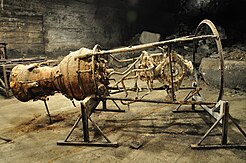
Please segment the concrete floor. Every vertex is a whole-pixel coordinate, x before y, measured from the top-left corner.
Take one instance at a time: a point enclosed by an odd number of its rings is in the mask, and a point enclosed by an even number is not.
[[[99,112],[92,115],[92,117],[98,124],[110,140],[118,142],[120,146],[118,148],[102,147],[93,147],[57,146],[56,142],[65,138],[79,114],[80,109],[78,100],[76,103],[77,107],[73,107],[72,103],[62,95],[58,94],[51,97],[48,103],[52,117],[55,122],[49,126],[44,106],[41,101],[23,103],[18,101],[14,98],[8,99],[0,98],[0,136],[14,140],[8,143],[0,139],[0,162],[7,163],[17,162],[21,163],[34,162],[142,162],[190,162],[234,162],[241,163],[246,162],[246,150],[234,149],[200,150],[191,150],[190,144],[197,143],[215,121],[206,113],[174,113],[171,111],[177,107],[172,105],[141,103],[134,103],[129,107],[120,105],[127,113],[115,113]],[[246,130],[246,94],[242,92],[238,92],[226,89],[224,99],[230,101],[230,112],[244,130]],[[239,134],[235,126],[230,125],[229,136],[229,141],[232,143],[246,144],[245,138]],[[206,144],[211,144],[220,143],[220,129],[218,126],[204,142]],[[80,125],[74,132],[71,137],[74,140],[79,140],[82,135],[80,131],[81,127]],[[152,98],[163,98],[163,92],[155,91],[148,95]],[[143,144],[140,149],[133,149],[129,146],[134,140]],[[98,141],[104,141],[96,134],[90,125],[90,129],[92,138]],[[205,88],[210,97],[218,96],[210,88]],[[109,108],[115,107],[110,101],[108,104]],[[185,106],[180,109],[190,109]]]

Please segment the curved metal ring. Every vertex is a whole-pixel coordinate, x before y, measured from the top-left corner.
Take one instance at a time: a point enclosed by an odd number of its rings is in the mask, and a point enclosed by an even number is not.
[[[223,90],[224,84],[224,59],[222,47],[221,40],[219,36],[219,33],[215,26],[210,20],[206,19],[202,21],[201,21],[196,29],[195,34],[196,37],[199,31],[203,25],[207,25],[210,28],[212,32],[215,37],[215,41],[217,46],[218,53],[220,57],[220,72],[221,76],[219,96],[218,97],[217,102],[222,99],[224,92],[224,88]],[[195,54],[193,54],[193,63],[195,60]]]

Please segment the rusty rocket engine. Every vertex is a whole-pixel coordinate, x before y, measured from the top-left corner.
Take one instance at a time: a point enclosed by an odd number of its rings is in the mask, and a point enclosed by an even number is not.
[[[80,48],[82,49],[72,52],[63,59],[60,64],[54,67],[42,66],[42,64],[18,65],[15,67],[13,69],[10,76],[10,86],[15,97],[19,100],[23,102],[29,101],[30,99],[36,100],[40,99],[46,96],[55,94],[56,92],[60,92],[70,99],[83,100],[87,96],[95,94],[98,95],[102,95],[107,93],[107,87],[109,83],[107,76],[106,60],[102,58],[97,58],[96,56],[86,57],[82,57],[92,53],[94,50],[84,48]]]

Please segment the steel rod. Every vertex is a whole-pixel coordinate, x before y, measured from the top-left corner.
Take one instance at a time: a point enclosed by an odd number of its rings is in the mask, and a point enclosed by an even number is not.
[[[74,130],[78,124],[82,117],[82,115],[80,115],[74,124],[72,128],[68,134],[64,141],[66,142]]]
[[[121,109],[117,103],[116,104],[115,100],[112,100],[112,101],[119,110],[121,110]]]
[[[197,36],[191,35],[193,36],[188,36],[174,39],[170,40],[163,41],[159,42],[150,43],[138,45],[127,47],[120,48],[109,50],[103,50],[98,52],[90,53],[87,54],[82,56],[78,56],[78,58],[85,58],[90,57],[94,55],[103,55],[119,53],[126,52],[130,52],[140,50],[149,49],[147,48],[152,48],[169,44],[173,43],[182,42],[198,40],[201,40],[211,38],[217,38],[217,36],[215,35],[209,35]]]
[[[229,117],[234,124],[244,136],[246,139],[246,134],[243,129],[239,126],[232,116],[229,114]]]
[[[88,119],[91,121],[94,126],[102,135],[107,141],[108,143],[112,143],[111,142],[106,136],[97,124],[88,116]]]
[[[216,144],[212,145],[214,144],[208,145],[203,145],[191,144],[191,148],[194,149],[220,149],[224,148],[222,149],[229,148],[233,148],[242,149],[246,149],[246,145],[236,145],[238,144],[232,145],[229,144],[225,145],[218,145]]]
[[[104,147],[117,147],[119,146],[116,142],[106,143],[88,142],[84,142],[78,141],[69,142],[59,141],[58,140],[57,145],[73,146],[89,146]]]
[[[201,139],[198,143],[199,146],[208,135],[216,126],[223,117],[225,115],[222,115],[212,126]]]
[[[212,105],[217,103],[212,102],[208,102],[192,101],[164,101],[158,100],[142,99],[138,99],[126,98],[110,97],[105,97],[105,99],[109,100],[113,100],[117,101],[115,100],[125,101],[138,102],[142,102],[157,103],[172,104],[176,104],[189,105],[193,104],[200,105]]]
[[[46,99],[42,100],[44,101],[45,107],[49,118],[49,122],[51,125],[52,121],[51,116],[49,110]]]
[[[102,100],[102,107],[105,111],[107,108],[106,100]]]

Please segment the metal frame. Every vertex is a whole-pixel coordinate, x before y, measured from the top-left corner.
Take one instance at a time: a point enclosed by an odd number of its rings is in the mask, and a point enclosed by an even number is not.
[[[115,101],[121,101],[122,104],[128,105],[134,102],[162,103],[167,104],[179,104],[179,105],[174,112],[180,112],[179,108],[183,105],[191,105],[192,111],[199,111],[195,109],[196,104],[200,106],[206,111],[217,120],[216,122],[204,136],[200,142],[195,145],[190,145],[194,149],[200,148],[202,142],[219,122],[222,122],[223,126],[222,139],[221,145],[216,145],[216,147],[241,147],[240,145],[236,145],[232,146],[227,143],[228,119],[231,119],[233,122],[245,137],[245,133],[233,119],[229,114],[228,102],[224,104],[221,100],[223,96],[224,76],[224,59],[223,55],[221,42],[218,31],[215,26],[211,21],[207,20],[203,20],[198,26],[194,35],[178,38],[170,40],[152,43],[121,48],[110,50],[101,50],[99,46],[97,45],[93,48],[93,52],[82,56],[76,57],[80,60],[85,58],[92,57],[92,61],[96,56],[108,55],[119,62],[129,62],[131,59],[133,63],[124,73],[117,73],[122,75],[131,79],[136,77],[127,77],[132,72],[136,72],[141,70],[135,68],[135,64],[136,64],[139,58],[128,59],[123,61],[119,60],[112,55],[117,53],[137,51],[152,48],[162,47],[166,44],[168,46],[167,55],[169,58],[170,66],[169,66],[171,81],[171,101],[159,100],[155,100],[143,98],[145,95],[140,98],[122,98],[106,96],[101,97],[100,95],[95,99],[102,101],[103,109],[95,109],[97,105],[90,106],[86,106],[86,98],[81,104],[81,115],[78,119],[69,133],[65,140],[57,143],[59,145],[85,145],[108,146],[116,146],[116,144],[112,143],[103,133],[100,129],[90,117],[91,113],[95,111],[110,111],[123,112],[120,108]],[[173,76],[172,65],[172,44],[186,42],[194,42],[193,57],[193,65],[195,65],[195,54],[197,46],[196,45],[198,40],[205,40],[207,39],[211,39],[215,40],[219,56],[220,56],[220,70],[221,74],[220,83],[220,89],[217,101],[215,102],[207,102],[200,99],[198,100],[193,97],[200,97],[200,88],[195,85],[183,89],[191,90],[182,101],[177,101],[175,95]],[[92,143],[89,138],[88,125],[88,118],[96,128],[102,135],[107,141],[107,143]],[[68,141],[68,139],[78,124],[81,119],[83,126],[84,142],[72,142]],[[108,88],[111,90],[116,90],[115,92],[111,92],[111,94],[115,94],[120,93],[124,91],[127,93],[127,91],[135,91],[139,88],[126,88],[123,82],[119,80],[115,82],[118,83],[122,82],[122,88],[116,87],[118,88]],[[199,32],[203,26],[208,26],[213,34],[207,35],[203,35],[199,36]],[[112,100],[119,110],[111,110],[106,108],[106,100]],[[221,106],[224,108],[219,115],[216,111],[219,106]],[[195,72],[195,80],[197,83],[197,72]],[[208,105],[214,105],[213,109],[209,108]],[[94,73],[94,67],[92,67],[92,73]],[[87,110],[93,110],[89,114]],[[130,68],[134,68],[132,71]],[[124,81],[124,78],[120,79]]]
[[[229,144],[228,141],[228,132],[229,120],[233,121],[232,122],[237,128],[244,137],[245,138],[246,138],[246,134],[241,127],[240,127],[229,113],[229,102],[225,101],[219,101],[213,109],[210,109],[209,114],[216,119],[216,121],[211,127],[200,140],[197,144],[191,144],[191,148],[194,149],[207,149],[226,148],[235,148],[246,149],[246,145],[234,144]],[[200,144],[207,138],[209,134],[220,122],[222,125],[222,131],[221,140],[221,144],[205,145]],[[203,107],[207,112],[207,108],[203,106]]]
[[[130,51],[141,50],[154,47],[166,45],[168,46],[167,54],[169,58],[169,62],[172,63],[172,54],[171,52],[173,43],[191,41],[193,41],[194,45],[193,54],[193,65],[195,65],[196,58],[195,54],[197,46],[196,45],[198,40],[214,39],[217,47],[217,51],[220,58],[220,75],[221,75],[220,79],[219,94],[217,99],[217,103],[215,102],[205,102],[201,97],[200,93],[201,89],[195,85],[190,88],[189,87],[190,91],[182,101],[176,101],[175,92],[173,84],[173,77],[172,64],[170,64],[171,90],[171,101],[166,101],[146,99],[126,98],[107,97],[104,99],[113,100],[120,100],[124,105],[123,101],[128,101],[127,105],[133,102],[145,102],[156,103],[175,104],[179,104],[179,105],[174,112],[180,112],[179,109],[182,105],[191,105],[191,112],[206,111],[213,117],[217,120],[215,124],[211,127],[198,144],[191,145],[192,149],[208,148],[245,148],[245,145],[231,145],[227,143],[228,129],[228,120],[230,119],[236,126],[242,134],[246,137],[245,133],[242,129],[232,118],[229,113],[229,106],[228,102],[221,101],[223,97],[224,89],[223,91],[224,83],[224,60],[222,47],[221,42],[218,31],[215,26],[211,21],[207,20],[203,20],[198,26],[195,32],[195,35],[161,42],[144,45],[140,45],[118,49],[111,50],[107,51],[100,51],[92,55],[97,55],[112,54],[121,52],[126,51]],[[202,146],[201,144],[203,141],[218,123],[222,123],[223,127],[221,141],[221,145],[208,145]],[[200,31],[203,26],[207,26],[211,31],[213,35],[208,35],[198,36]],[[197,105],[201,106],[204,110],[196,110],[195,107]],[[195,79],[197,83],[197,72],[195,72]],[[220,106],[220,113],[216,112]],[[212,109],[207,105],[213,105]],[[199,100],[195,98],[200,98]]]
[[[128,75],[132,72],[137,73],[135,72],[144,71],[150,71],[147,69],[138,69],[134,68],[135,65],[141,56],[137,58],[128,59],[123,61],[119,60],[112,55],[114,54],[126,52],[130,52],[144,50],[152,48],[163,48],[161,47],[166,46],[168,47],[167,51],[167,55],[169,59],[170,64],[169,65],[170,75],[171,79],[171,83],[169,87],[171,95],[171,102],[172,102],[176,101],[176,97],[175,95],[172,65],[172,45],[174,44],[188,42],[193,42],[194,46],[193,53],[193,65],[195,65],[195,57],[196,45],[198,41],[203,40],[209,39],[213,39],[216,43],[217,50],[220,57],[220,62],[221,70],[220,68],[221,73],[220,90],[218,97],[219,98],[215,101],[217,102],[222,99],[223,95],[224,77],[224,60],[222,47],[221,42],[218,31],[217,30],[214,24],[210,21],[206,19],[201,22],[198,26],[196,30],[194,35],[187,36],[164,41],[157,42],[139,45],[128,47],[119,48],[111,50],[101,50],[97,44],[93,49],[93,52],[82,56],[80,56],[76,57],[80,60],[85,58],[92,57],[92,59],[98,56],[108,55],[119,62],[129,62],[131,59],[133,62],[128,69],[124,72],[123,73],[115,72],[115,74],[119,74],[124,76],[120,79],[121,80],[116,81],[117,88],[119,83],[122,83],[123,89],[125,92],[127,96],[127,92],[128,88],[125,88],[123,81],[124,80],[129,78],[130,79],[136,78],[136,76],[133,77]],[[199,35],[200,29],[201,31],[202,27],[208,27],[210,30],[212,34],[203,35]],[[194,78],[197,83],[197,72],[195,72]],[[92,73],[94,73],[93,66],[92,68]],[[133,70],[129,69],[133,67]],[[138,92],[138,88],[136,88],[137,90],[137,94]],[[191,90],[193,89],[195,88],[191,88]]]
[[[46,98],[42,99],[41,99],[44,103],[47,114],[47,115],[49,118],[49,124],[52,124],[52,121],[51,114],[50,114],[47,102],[48,99]]]
[[[63,145],[82,146],[93,146],[112,147],[118,147],[118,146],[117,142],[111,142],[96,123],[97,122],[94,122],[90,116],[95,111],[102,111],[121,112],[125,112],[125,111],[120,109],[120,108],[115,101],[113,101],[114,103],[118,108],[118,110],[107,109],[106,106],[106,102],[105,98],[103,101],[102,99],[100,100],[94,97],[90,96],[86,98],[80,103],[81,105],[81,114],[78,118],[74,124],[72,128],[66,137],[64,141],[59,141],[58,140],[57,145]],[[107,141],[105,142],[94,142],[90,140],[88,124],[89,124],[89,120],[91,122],[95,129],[97,129],[101,135]],[[82,119],[82,123],[83,129],[82,131],[83,135],[83,141],[70,141],[68,140],[77,126]],[[96,109],[96,108],[100,102],[101,101],[102,103],[103,109]]]
[[[192,99],[192,101],[196,101],[194,100],[194,96],[199,95],[197,96],[201,96],[199,92],[203,89],[199,88],[194,88],[194,89],[189,91],[189,93],[185,96],[186,97],[182,100],[187,101],[190,99]],[[206,110],[196,110],[195,104],[191,104],[191,110],[179,110],[180,108],[183,104],[179,104],[179,105],[176,109],[171,112],[175,113],[190,112],[203,112]]]
[[[202,27],[206,26],[210,29],[212,33],[215,37],[214,39],[216,43],[217,49],[218,54],[220,58],[220,76],[221,74],[220,83],[220,89],[219,94],[217,100],[217,102],[221,100],[222,100],[224,91],[224,59],[222,46],[220,36],[219,38],[219,33],[214,24],[209,20],[206,19],[199,23],[199,24],[195,32],[195,36],[199,35],[199,31],[200,31]],[[193,52],[193,64],[195,64],[195,58],[196,46],[196,42],[197,40],[194,41]]]
[[[84,90],[81,73],[87,73],[91,79],[88,83],[93,82],[93,88],[86,87],[92,90],[91,92],[83,95],[83,93],[77,95],[82,99],[87,95],[95,94],[87,97],[81,102],[81,114],[76,121],[64,141],[58,141],[56,145],[78,145],[95,146],[116,147],[119,145],[110,141],[96,123],[91,119],[91,114],[96,111],[124,112],[115,101],[119,101],[124,105],[128,105],[134,102],[163,103],[166,104],[176,104],[180,105],[176,109],[176,113],[182,105],[191,105],[192,111],[197,111],[194,106],[199,105],[213,117],[217,120],[214,124],[207,132],[197,144],[191,146],[192,148],[201,147],[201,144],[212,130],[221,122],[223,126],[221,145],[217,145],[217,147],[227,147],[231,146],[227,143],[228,123],[229,118],[233,122],[245,137],[245,133],[233,119],[229,113],[229,103],[221,101],[223,96],[224,76],[224,60],[221,42],[218,31],[213,23],[208,20],[203,20],[198,26],[194,35],[187,36],[164,41],[126,47],[109,50],[101,50],[100,46],[96,45],[90,53],[83,54],[73,57],[76,61],[78,58],[78,65],[76,73],[78,73],[78,78],[73,80],[78,80],[78,84],[81,90]],[[220,89],[217,101],[215,102],[208,102],[201,99],[200,92],[201,88],[194,84],[190,87],[183,88],[190,91],[183,100],[179,101],[176,98],[175,91],[176,91],[173,71],[175,67],[171,64],[175,62],[174,55],[176,55],[172,52],[173,44],[189,42],[193,42],[194,49],[193,50],[193,65],[195,65],[196,57],[195,55],[198,41],[206,40],[211,39],[215,41],[218,53],[220,57]],[[167,85],[163,86],[171,93],[171,100],[156,100],[143,98],[149,93],[144,94],[139,99],[138,94],[137,80],[138,78],[138,72],[143,72],[152,71],[154,66],[146,67],[137,69],[135,66],[140,60],[143,55],[142,53],[140,57],[124,60],[118,60],[113,54],[126,52],[130,52],[144,50],[152,48],[158,48],[163,50],[162,53],[164,56],[164,46],[167,46],[167,55],[169,62],[170,79]],[[100,62],[101,56],[108,55],[115,60],[122,62],[127,62],[131,60],[133,62],[126,71],[122,72],[123,73],[114,71],[115,74],[119,74],[123,76],[120,80],[116,81],[115,87],[111,90],[111,88],[107,88],[108,84],[101,83],[97,74],[99,71],[106,74],[104,74],[107,82],[112,73],[107,74],[107,71],[102,70],[99,68],[107,68],[106,64],[98,68],[97,69],[98,63],[104,64],[104,62]],[[99,132],[107,142],[95,142],[90,140],[89,129],[88,124],[91,123]],[[83,141],[69,141],[69,139],[75,129],[78,125],[80,121],[82,121],[83,129]],[[128,91],[137,91],[137,97],[133,98],[128,97],[122,98],[114,97],[110,97],[110,94],[116,94],[124,91],[128,95]],[[65,83],[61,84],[60,91],[67,96],[67,92],[71,91],[70,98],[76,98],[70,82],[68,82],[70,88],[66,88]],[[123,81],[129,79],[136,79],[135,88],[126,88]],[[2,66],[4,74],[5,85],[7,92],[9,91],[5,64],[7,63],[5,57]],[[118,109],[118,110],[107,109],[106,104],[107,100],[112,100]],[[88,59],[90,69],[81,70],[80,62]],[[212,34],[198,35],[203,26],[207,26]],[[52,122],[45,97],[43,100],[45,105],[46,110],[50,119],[50,123]],[[197,74],[198,73],[195,69],[194,79],[195,83],[198,83]],[[102,109],[95,109],[101,101],[102,103]],[[117,85],[122,82],[122,89]],[[69,76],[69,70],[66,71],[68,78]],[[135,76],[130,76],[131,73],[135,73]],[[150,92],[149,86],[147,82],[147,88]],[[117,91],[109,93],[113,90],[117,89]],[[69,66],[68,63],[72,60],[68,60],[67,67]],[[209,105],[214,105],[211,109]]]

